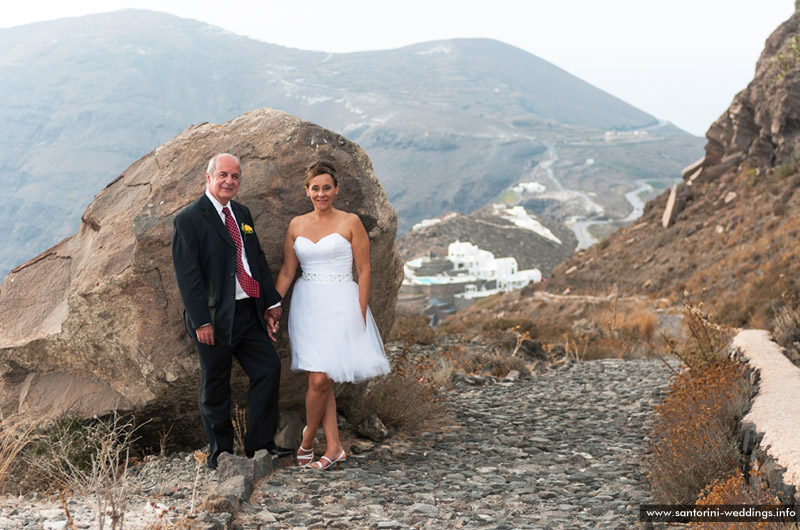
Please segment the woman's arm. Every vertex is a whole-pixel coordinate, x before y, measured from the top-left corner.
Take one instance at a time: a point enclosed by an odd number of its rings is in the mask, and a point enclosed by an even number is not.
[[[295,236],[296,223],[295,218],[290,223],[287,232],[284,244],[284,256],[282,266],[276,280],[275,288],[282,297],[285,297],[287,291],[294,279],[299,265],[299,261],[293,248]]]
[[[366,324],[366,317],[371,285],[371,274],[370,263],[369,240],[367,234],[359,218],[355,214],[351,214],[350,229],[351,227],[352,239],[351,243],[358,277],[359,299],[363,317]]]

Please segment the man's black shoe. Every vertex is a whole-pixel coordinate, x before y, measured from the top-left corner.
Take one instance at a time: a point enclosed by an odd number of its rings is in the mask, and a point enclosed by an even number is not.
[[[291,449],[278,446],[273,443],[266,448],[269,454],[280,457],[286,457],[294,454],[294,451]]]

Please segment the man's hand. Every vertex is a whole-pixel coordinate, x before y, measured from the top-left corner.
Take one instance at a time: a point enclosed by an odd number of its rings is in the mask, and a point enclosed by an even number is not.
[[[215,345],[214,344],[214,334],[213,327],[211,324],[207,324],[196,329],[196,333],[198,342],[211,346]]]
[[[276,336],[279,328],[279,322],[282,315],[282,308],[279,306],[265,310],[265,318],[267,325],[268,336],[273,342],[277,340]]]

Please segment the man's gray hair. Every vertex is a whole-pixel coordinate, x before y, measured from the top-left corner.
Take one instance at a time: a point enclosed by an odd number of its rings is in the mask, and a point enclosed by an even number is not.
[[[228,157],[233,158],[241,168],[241,163],[238,157],[229,153],[221,153],[216,155],[209,161],[207,169],[207,174],[214,176],[213,175],[216,168],[216,161],[221,157]]]

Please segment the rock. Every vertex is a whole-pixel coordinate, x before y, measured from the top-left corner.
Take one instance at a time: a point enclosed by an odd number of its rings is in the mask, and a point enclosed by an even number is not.
[[[227,498],[216,495],[211,495],[199,509],[212,513],[227,513],[234,514],[236,513],[236,509],[233,503]]]
[[[283,447],[295,448],[299,447],[302,430],[305,424],[303,417],[295,410],[282,410],[280,415],[278,431],[274,438],[276,445]]]
[[[800,109],[800,102],[796,96],[800,87],[800,66],[793,48],[797,44],[794,40],[800,20],[800,12],[795,12],[790,19],[777,28],[767,40],[763,51],[757,63],[755,77],[747,87],[735,96],[731,105],[717,120],[707,132],[706,159],[713,164],[739,156],[746,166],[754,168],[765,167],[776,167],[786,162],[791,162],[800,132],[800,124],[797,119]]]
[[[268,476],[277,466],[276,461],[277,457],[273,457],[267,450],[263,449],[256,452],[252,459],[253,465],[253,474],[252,479],[254,483]]]
[[[547,358],[546,353],[538,340],[534,339],[526,339],[521,342],[519,352],[532,359],[543,360]]]
[[[372,289],[370,305],[384,337],[392,325],[398,288],[402,279],[402,264],[394,243],[397,219],[364,151],[340,135],[273,109],[257,109],[222,125],[204,124],[190,127],[174,139],[140,159],[98,193],[83,215],[83,221],[77,233],[8,274],[0,288],[0,411],[33,410],[56,416],[71,408],[87,416],[99,415],[116,408],[135,410],[138,417],[160,417],[163,424],[174,425],[172,443],[189,444],[203,440],[196,402],[200,371],[195,349],[185,330],[182,307],[171,259],[172,222],[176,214],[204,192],[206,163],[215,154],[226,150],[241,157],[243,175],[238,199],[252,210],[257,233],[275,276],[282,262],[283,240],[291,217],[311,210],[302,186],[304,168],[316,157],[332,160],[339,170],[341,189],[336,206],[359,215],[371,240]],[[288,339],[284,331],[276,346],[282,361],[281,406],[303,406],[305,377],[291,372]],[[241,402],[248,383],[235,362],[234,399]],[[284,308],[291,307],[290,295]]]
[[[681,178],[685,181],[689,180],[693,174],[700,170],[705,162],[705,157],[703,157],[698,160],[690,165],[684,168],[681,173]]]
[[[684,182],[680,182],[675,184],[671,190],[662,218],[662,226],[667,229],[674,223],[678,215],[682,212],[686,205],[692,198],[692,192],[691,187]]]
[[[358,427],[358,434],[376,442],[382,442],[388,435],[388,430],[380,419],[376,414],[372,413],[362,420]]]
[[[229,500],[233,506],[238,507],[241,502],[249,500],[254,488],[252,480],[242,475],[236,475],[220,483],[216,494]]]
[[[218,481],[221,483],[225,482],[232,478],[242,476],[252,484],[257,482],[270,474],[277,466],[276,462],[277,458],[272,456],[268,451],[264,449],[256,452],[252,458],[247,458],[227,453],[222,453],[218,459]]]
[[[350,448],[350,452],[354,455],[358,455],[366,453],[372,450],[373,446],[368,442],[363,442],[357,441],[351,443]]]
[[[227,530],[231,528],[232,520],[232,516],[229,514],[218,514],[215,516],[207,512],[202,512],[190,523],[190,530]]]
[[[594,322],[590,321],[587,319],[579,319],[572,324],[574,338],[581,338],[593,336],[601,336],[602,334],[599,326]]]
[[[248,477],[252,482],[253,478],[253,470],[254,464],[253,459],[249,459],[242,456],[235,455],[228,453],[221,453],[218,458],[218,479],[220,483],[237,476],[243,476]]]

